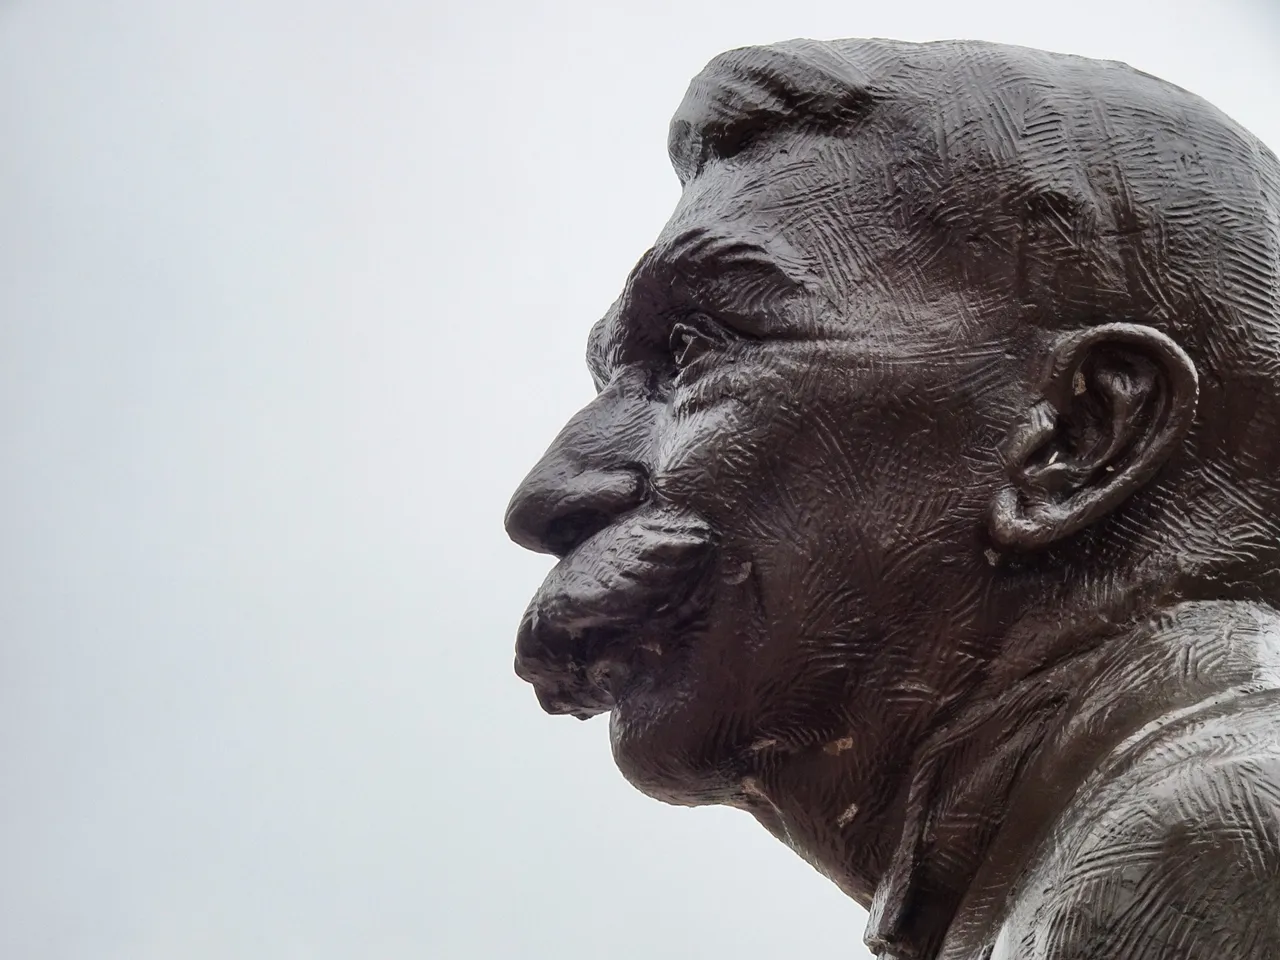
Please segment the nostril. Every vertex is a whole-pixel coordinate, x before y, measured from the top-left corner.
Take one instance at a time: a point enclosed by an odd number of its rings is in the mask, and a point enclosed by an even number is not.
[[[593,509],[581,509],[555,518],[550,521],[541,539],[549,552],[562,558],[577,546],[609,525],[612,519],[610,515],[602,511]]]

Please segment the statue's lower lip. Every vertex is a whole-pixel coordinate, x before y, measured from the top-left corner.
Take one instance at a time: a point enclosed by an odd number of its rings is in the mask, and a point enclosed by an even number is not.
[[[554,625],[539,623],[535,617],[527,617],[518,636],[514,672],[533,686],[540,704],[548,713],[573,715],[584,719],[613,709],[629,684],[644,667],[645,654],[653,649],[653,645],[636,636],[608,626],[588,629],[575,636],[555,629]]]
[[[540,704],[548,713],[573,715],[583,719],[613,710],[634,688],[655,681],[665,667],[679,663],[673,659],[698,633],[696,611],[702,607],[691,600],[680,607],[645,616],[623,617],[574,631],[539,616],[535,606],[526,615],[518,632],[514,672],[533,686]]]

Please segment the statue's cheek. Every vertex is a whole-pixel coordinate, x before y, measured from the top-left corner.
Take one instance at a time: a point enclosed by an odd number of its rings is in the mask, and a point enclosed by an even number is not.
[[[764,468],[762,464],[770,439],[768,412],[748,402],[724,400],[694,413],[670,417],[659,433],[655,452],[652,481],[659,494],[672,501],[706,514],[717,513],[730,508],[740,500],[744,492],[759,482]]]

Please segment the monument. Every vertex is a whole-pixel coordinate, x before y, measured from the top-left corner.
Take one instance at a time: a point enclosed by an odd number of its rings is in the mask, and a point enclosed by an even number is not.
[[[977,42],[797,41],[721,54],[692,83],[670,126],[669,152],[684,189],[674,214],[589,337],[587,361],[599,395],[567,424],[512,498],[506,527],[519,544],[560,558],[518,626],[516,668],[547,711],[584,717],[608,711],[614,757],[627,779],[648,795],[674,803],[740,807],[871,911],[865,943],[884,960],[1256,960],[1280,957],[1280,162],[1256,138],[1197,96],[1122,64]]]

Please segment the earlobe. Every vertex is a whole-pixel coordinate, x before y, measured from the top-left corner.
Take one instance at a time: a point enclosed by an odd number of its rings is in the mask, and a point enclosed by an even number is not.
[[[1052,347],[1041,382],[1041,397],[1009,434],[1000,452],[1010,480],[993,501],[989,530],[994,541],[1003,548],[1037,549],[1074,534],[1106,515],[1146,484],[1174,452],[1193,423],[1198,397],[1198,379],[1194,363],[1172,339],[1151,327],[1115,322],[1067,334]]]

